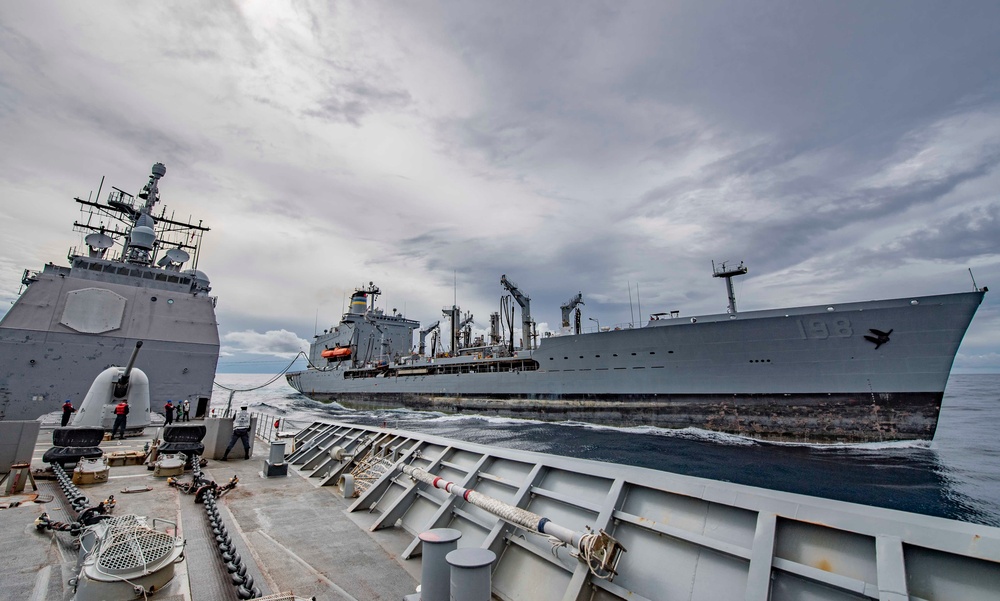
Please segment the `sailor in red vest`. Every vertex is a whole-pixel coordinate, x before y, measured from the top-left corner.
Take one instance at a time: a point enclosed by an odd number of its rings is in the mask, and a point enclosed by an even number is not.
[[[72,414],[76,412],[76,410],[73,406],[70,400],[66,400],[62,408],[63,412],[61,423],[62,428],[63,427],[67,426],[68,423]]]
[[[172,400],[168,400],[164,407],[165,425],[170,425],[173,421],[174,409],[174,405],[172,404]]]
[[[111,435],[112,440],[116,432],[121,429],[120,441],[124,439],[129,408],[127,400],[123,400],[114,408],[115,420]]]

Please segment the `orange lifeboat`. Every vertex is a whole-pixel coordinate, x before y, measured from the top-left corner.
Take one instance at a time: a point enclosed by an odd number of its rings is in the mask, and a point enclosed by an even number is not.
[[[333,349],[326,349],[321,352],[321,357],[329,359],[345,359],[350,356],[352,350],[348,347],[338,347]]]

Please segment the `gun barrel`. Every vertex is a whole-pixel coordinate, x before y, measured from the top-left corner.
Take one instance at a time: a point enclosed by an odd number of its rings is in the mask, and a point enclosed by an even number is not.
[[[137,358],[139,351],[142,346],[143,342],[141,341],[137,341],[135,347],[124,371],[123,378],[127,381],[129,377],[131,371]]]

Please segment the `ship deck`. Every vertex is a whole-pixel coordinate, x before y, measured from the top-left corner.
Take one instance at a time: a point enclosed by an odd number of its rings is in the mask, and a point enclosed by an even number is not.
[[[483,547],[494,552],[492,596],[502,601],[717,600],[877,600],[995,599],[1000,587],[1000,529],[992,527],[625,466],[480,445],[391,429],[323,421],[301,426],[287,455],[288,476],[263,477],[272,420],[260,415],[253,459],[224,462],[209,459],[203,474],[221,485],[236,475],[240,483],[219,500],[220,514],[262,594],[272,599],[399,600],[414,593],[421,571],[421,531],[447,527],[461,532],[460,547]],[[216,549],[202,506],[142,465],[112,466],[108,482],[79,487],[95,503],[113,494],[117,502],[114,515],[133,513],[173,521],[187,544],[172,580],[152,597],[171,601],[238,598]],[[37,532],[32,522],[44,511],[54,520],[69,521],[74,515],[54,481],[38,481],[40,499],[0,511],[0,526],[7,561],[0,562],[0,597],[16,599],[69,601],[73,593],[67,583],[76,573],[76,554],[69,532]],[[503,521],[479,507],[400,473],[404,463],[545,517],[570,530],[605,529],[626,547],[613,581],[597,577],[564,549],[553,549],[549,540]],[[101,443],[105,451],[141,450],[156,432],[150,427],[138,438]],[[51,427],[41,428],[31,464],[37,468],[51,440]],[[338,485],[345,474],[352,473],[360,495],[345,499]],[[146,487],[146,492],[122,492]]]
[[[298,598],[333,600],[399,599],[415,591],[420,563],[399,564],[384,548],[394,546],[400,533],[389,530],[370,533],[367,526],[375,517],[364,513],[346,514],[347,502],[328,489],[318,488],[299,476],[263,478],[261,469],[269,451],[266,441],[255,440],[254,458],[224,462],[211,460],[202,471],[207,478],[224,485],[234,474],[240,479],[236,487],[221,497],[218,506],[237,548],[263,595],[292,594]],[[111,515],[137,514],[176,522],[178,532],[185,540],[184,560],[177,565],[174,578],[151,598],[170,601],[239,599],[217,550],[202,505],[195,503],[194,497],[167,485],[165,477],[155,477],[146,465],[111,466],[108,481],[78,487],[95,504],[114,494],[116,505]],[[0,523],[5,561],[0,562],[0,598],[10,599],[68,601],[74,594],[67,581],[76,575],[76,553],[69,532],[37,532],[32,522],[45,511],[53,521],[71,521],[74,515],[55,480],[37,480],[39,500],[53,499],[47,502],[26,502],[15,508],[0,510]],[[106,454],[117,451],[141,451],[156,431],[148,427],[142,436],[101,443]],[[42,467],[41,456],[51,445],[51,426],[41,427],[32,461],[32,470]],[[0,497],[0,506],[5,507],[19,497]],[[151,488],[146,492],[123,493],[123,489]],[[35,492],[28,482],[22,497]],[[190,471],[178,480],[191,481]],[[239,448],[231,455],[241,457]]]

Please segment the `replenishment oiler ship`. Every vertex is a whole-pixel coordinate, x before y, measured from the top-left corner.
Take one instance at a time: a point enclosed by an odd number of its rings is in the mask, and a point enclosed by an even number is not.
[[[943,395],[956,353],[987,288],[959,293],[743,312],[737,312],[732,278],[748,273],[742,263],[737,267],[713,266],[713,275],[726,280],[729,297],[728,313],[685,317],[676,312],[654,314],[641,328],[605,328],[582,332],[579,294],[562,306],[563,331],[542,337],[536,348],[529,333],[520,348],[513,347],[513,303],[500,304],[509,309],[492,315],[489,340],[471,340],[471,316],[454,306],[442,310],[451,323],[449,352],[437,353],[438,322],[420,331],[420,323],[375,307],[380,290],[373,284],[357,289],[339,325],[314,337],[306,370],[286,374],[289,385],[314,400],[337,403],[350,408],[401,408],[549,420],[574,420],[613,425],[646,425],[669,428],[693,427],[763,439],[817,442],[854,442],[933,439]],[[533,333],[529,296],[502,275],[501,284],[521,308],[522,332]],[[419,330],[419,349],[413,353],[414,332]],[[431,335],[431,353],[426,353],[426,336]]]
[[[210,229],[201,224],[177,219],[157,204],[159,200],[158,182],[167,173],[163,163],[154,164],[148,182],[136,196],[114,187],[102,204],[98,188],[97,200],[75,198],[81,206],[81,219],[73,224],[75,230],[85,233],[86,250],[69,249],[69,267],[48,262],[41,271],[24,270],[21,292],[0,322],[0,420],[29,420],[57,410],[69,399],[78,409],[87,390],[79,382],[89,382],[109,366],[126,364],[139,339],[146,344],[137,364],[149,377],[153,402],[188,399],[195,414],[203,414],[210,400],[220,343],[209,277],[197,269],[202,235]]]

